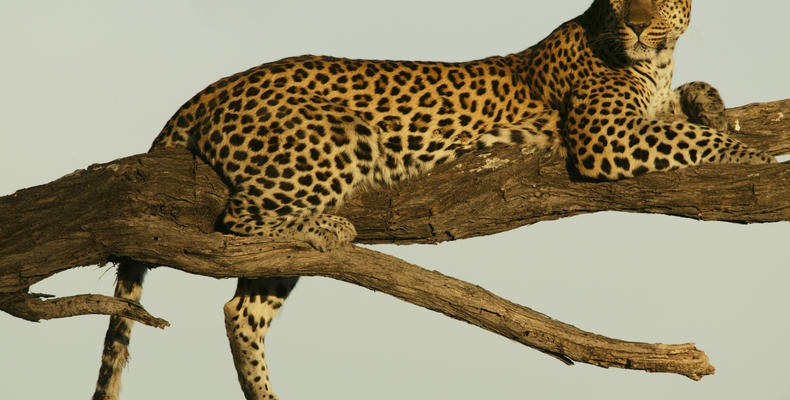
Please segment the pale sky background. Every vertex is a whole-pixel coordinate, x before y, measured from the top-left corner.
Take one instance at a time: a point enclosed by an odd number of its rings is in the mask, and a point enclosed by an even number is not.
[[[683,377],[580,365],[569,367],[541,353],[482,330],[366,289],[322,278],[302,278],[266,339],[274,388],[282,399],[571,399],[790,399],[787,374],[790,351],[788,223],[747,226],[696,222],[668,216],[600,213],[533,225],[502,234],[434,246],[374,247],[409,261],[475,283],[499,295],[586,330],[626,340],[672,343],[695,341],[717,368],[716,374],[696,383]],[[222,76],[287,56],[310,53],[350,57],[460,61],[519,51],[546,36],[553,28],[583,11],[592,0],[535,1],[531,0],[267,1],[0,1],[0,195],[47,182],[88,165],[143,152],[177,108],[199,90]],[[236,282],[192,276],[161,267],[148,274],[142,301],[149,311],[173,323],[166,331],[138,325],[133,329],[131,363],[124,376],[122,399],[242,399],[225,337],[221,307],[232,295]],[[697,0],[691,28],[678,46],[676,83],[704,79],[719,88],[729,106],[790,97],[790,28],[787,24],[790,6],[786,0]],[[93,393],[107,317],[87,316],[35,324],[0,314],[0,399],[87,399]],[[34,291],[63,295],[112,292],[114,269],[91,266],[61,274],[33,287]]]

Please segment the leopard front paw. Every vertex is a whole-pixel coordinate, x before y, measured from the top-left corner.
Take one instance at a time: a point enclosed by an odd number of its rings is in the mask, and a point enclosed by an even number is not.
[[[690,122],[711,127],[721,132],[727,132],[729,124],[725,115],[725,105],[717,89],[707,83],[698,81],[685,84],[678,88],[682,112],[687,116]]]

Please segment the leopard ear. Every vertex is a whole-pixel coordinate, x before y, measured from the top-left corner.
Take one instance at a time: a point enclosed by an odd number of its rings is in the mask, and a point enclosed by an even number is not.
[[[595,0],[588,10],[587,12],[594,14],[600,23],[600,18],[604,18],[608,19],[612,18],[617,21],[622,21],[626,13],[630,6],[631,0]]]
[[[658,4],[660,12],[664,15],[665,19],[673,25],[674,30],[680,34],[685,32],[690,22],[692,0],[666,0]]]

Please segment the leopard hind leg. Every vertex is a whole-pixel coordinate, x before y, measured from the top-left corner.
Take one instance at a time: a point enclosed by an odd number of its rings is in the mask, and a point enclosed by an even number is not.
[[[292,205],[279,207],[276,211],[265,210],[270,207],[266,200],[261,201],[249,195],[243,187],[232,196],[223,220],[224,225],[232,232],[242,235],[266,236],[275,240],[297,240],[306,242],[320,251],[327,251],[344,245],[352,241],[356,235],[356,231],[352,223],[345,218],[317,212],[313,210],[296,207]]]
[[[276,399],[269,380],[264,347],[265,334],[286,298],[297,282],[298,277],[270,277],[272,278],[239,279],[235,295],[224,307],[226,330],[241,387],[247,400]],[[260,189],[242,185],[237,188],[228,205],[223,221],[228,230],[237,234],[263,236],[278,240],[294,240],[305,241],[322,252],[348,244],[356,235],[355,227],[345,218],[318,212],[318,208],[300,207],[294,200],[275,190],[259,194]]]
[[[274,277],[276,278],[239,279],[234,297],[224,305],[224,309],[226,329],[234,362],[242,390],[247,400],[271,400],[278,399],[272,389],[269,378],[264,348],[264,340],[267,331],[283,303],[297,282],[298,277]]]

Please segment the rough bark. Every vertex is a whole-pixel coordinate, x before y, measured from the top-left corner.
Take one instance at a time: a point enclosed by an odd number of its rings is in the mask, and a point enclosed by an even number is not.
[[[42,300],[53,296],[45,294],[16,292],[0,295],[0,308],[14,316],[34,322],[38,322],[42,319],[52,319],[91,314],[118,315],[136,320],[151,326],[162,328],[170,326],[166,320],[152,316],[138,303],[129,300],[95,294],[79,295]]]
[[[173,267],[192,273],[216,277],[320,275],[355,283],[464,320],[562,359],[598,365],[678,373],[696,379],[713,372],[705,354],[690,345],[668,345],[625,342],[588,333],[497,297],[479,287],[423,269],[387,255],[355,247],[322,254],[295,243],[276,243],[215,233],[214,225],[227,197],[227,187],[210,168],[182,149],[133,156],[80,170],[45,185],[22,190],[0,199],[0,309],[30,320],[93,313],[119,313],[159,327],[167,323],[133,307],[94,296],[42,301],[27,292],[30,285],[65,269],[87,265],[102,264],[119,257],[129,257],[142,262]],[[540,221],[584,213],[611,210],[669,214],[698,219],[746,223],[790,220],[790,169],[787,164],[756,166],[708,166],[613,182],[594,182],[573,176],[559,157],[525,152],[517,148],[499,147],[465,156],[422,177],[391,188],[372,189],[354,196],[337,213],[349,217],[358,229],[360,243],[426,243],[491,234]],[[790,153],[790,102],[784,101],[746,106],[730,111],[730,126],[740,128],[740,140],[775,154]]]

